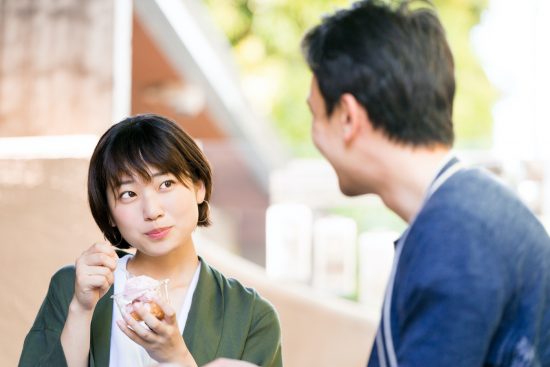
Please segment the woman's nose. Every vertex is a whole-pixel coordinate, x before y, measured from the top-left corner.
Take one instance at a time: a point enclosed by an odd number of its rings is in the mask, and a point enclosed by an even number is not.
[[[152,221],[156,220],[164,215],[164,212],[161,206],[156,193],[148,193],[143,196],[143,211],[144,219],[148,221]]]

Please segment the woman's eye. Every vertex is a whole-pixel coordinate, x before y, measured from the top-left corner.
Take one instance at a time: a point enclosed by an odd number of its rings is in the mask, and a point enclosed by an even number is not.
[[[126,199],[131,198],[136,196],[136,194],[134,192],[130,191],[125,191],[119,194],[119,199]]]
[[[174,183],[174,181],[172,180],[167,180],[163,182],[162,182],[160,186],[160,188],[170,188]]]

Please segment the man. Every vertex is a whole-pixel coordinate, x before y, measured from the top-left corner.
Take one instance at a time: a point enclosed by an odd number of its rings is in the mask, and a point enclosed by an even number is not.
[[[380,196],[386,206],[410,224],[396,244],[396,255],[383,307],[381,321],[368,366],[462,367],[491,366],[550,366],[550,238],[536,218],[512,193],[484,171],[464,168],[451,151],[453,140],[452,110],[455,87],[453,60],[443,29],[434,11],[425,7],[411,8],[407,1],[395,8],[381,1],[372,0],[358,3],[325,19],[305,36],[302,46],[306,60],[313,73],[308,103],[313,114],[312,137],[316,146],[336,170],[342,193],[351,196],[371,193]]]
[[[306,60],[313,73],[308,101],[313,116],[312,137],[316,146],[336,170],[341,191],[350,196],[373,193],[380,196],[387,207],[410,224],[396,244],[396,255],[382,311],[382,318],[368,366],[550,366],[550,238],[536,218],[512,193],[484,171],[464,168],[451,152],[453,140],[452,111],[455,88],[453,60],[442,26],[433,10],[423,7],[412,9],[407,1],[395,8],[381,1],[364,1],[325,19],[305,36],[302,44]]]

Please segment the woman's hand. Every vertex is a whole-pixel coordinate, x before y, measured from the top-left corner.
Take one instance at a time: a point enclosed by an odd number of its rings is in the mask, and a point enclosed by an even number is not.
[[[117,262],[117,254],[110,245],[96,243],[79,256],[75,264],[76,269],[75,290],[69,309],[66,321],[60,337],[61,343],[68,366],[87,366],[90,343],[90,328],[93,312],[98,301],[108,290],[114,281],[114,272]]]
[[[112,246],[104,243],[95,243],[78,257],[75,264],[76,270],[75,291],[72,303],[73,307],[77,307],[83,311],[93,311],[98,301],[109,289],[114,281],[114,272],[117,263],[118,257]]]
[[[159,320],[142,306],[137,306],[135,310],[148,327],[137,321],[127,313],[123,314],[124,320],[117,320],[117,324],[123,333],[135,342],[143,347],[153,359],[161,363],[168,363],[175,364],[185,367],[196,367],[197,365],[194,359],[188,349],[179,330],[175,312],[173,308],[165,302],[158,300],[156,302],[162,309],[165,315],[163,319]]]
[[[202,366],[205,367],[258,367],[258,366],[249,362],[237,360],[221,358]],[[153,366],[156,367],[186,367],[179,364],[167,363],[160,363]]]
[[[214,361],[204,366],[205,367],[259,367],[249,362],[237,360],[221,358]]]

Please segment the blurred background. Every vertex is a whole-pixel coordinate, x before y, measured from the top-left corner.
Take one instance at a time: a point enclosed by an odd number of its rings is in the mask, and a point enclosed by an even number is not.
[[[150,112],[160,113],[176,121],[200,143],[214,168],[214,190],[212,199],[213,227],[195,232],[200,254],[222,271],[261,291],[278,309],[282,323],[285,366],[362,366],[366,362],[379,316],[379,309],[393,255],[393,242],[406,226],[373,195],[350,199],[340,195],[334,172],[315,150],[309,136],[311,118],[305,102],[311,76],[301,56],[299,44],[305,31],[320,21],[321,17],[351,3],[346,0],[94,0],[0,0],[0,230],[3,240],[0,274],[4,297],[0,301],[0,366],[16,365],[23,342],[45,294],[50,276],[60,267],[71,263],[86,247],[102,238],[89,212],[86,199],[87,162],[98,139],[109,126],[128,115]],[[525,201],[548,228],[550,213],[550,126],[546,109],[550,99],[550,2],[543,0],[439,0],[434,2],[446,29],[455,58],[457,86],[454,115],[457,155],[470,165],[482,166],[492,171]]]

